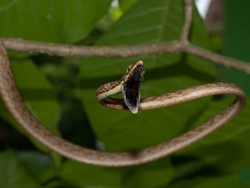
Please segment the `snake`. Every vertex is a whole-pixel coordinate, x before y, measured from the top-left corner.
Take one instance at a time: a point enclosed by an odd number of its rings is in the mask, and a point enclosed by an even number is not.
[[[138,112],[140,101],[140,86],[144,76],[143,61],[140,60],[133,64],[129,66],[125,74],[124,74],[120,80],[111,82],[103,85],[99,87],[96,91],[96,96],[100,103],[104,105],[105,106],[118,109],[129,109],[134,115]],[[122,92],[125,99],[121,100],[108,97],[116,94],[119,93]],[[119,104],[122,106],[118,107],[116,106],[118,105],[112,105],[112,103],[115,104]]]
[[[138,165],[159,159],[167,156],[188,146],[201,139],[225,124],[240,112],[245,102],[245,94],[238,86],[232,83],[217,82],[194,86],[176,91],[157,96],[140,99],[140,86],[142,82],[144,73],[143,66],[143,62],[139,61],[132,65],[120,80],[105,84],[97,89],[97,98],[104,106],[122,110],[129,109],[134,115],[140,110],[146,110],[165,107],[208,96],[228,94],[235,95],[234,101],[222,111],[202,124],[182,134],[161,143],[134,151],[114,152],[100,151],[91,149],[74,144],[56,135],[46,128],[31,112],[25,104],[17,88],[6,50],[2,41],[0,39],[0,94],[5,105],[16,121],[25,131],[32,138],[50,150],[69,159],[88,164],[99,166],[119,167],[124,166]],[[115,99],[110,96],[120,92],[124,93],[124,99]]]

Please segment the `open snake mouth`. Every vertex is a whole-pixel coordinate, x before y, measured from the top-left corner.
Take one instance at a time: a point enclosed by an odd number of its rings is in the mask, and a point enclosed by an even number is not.
[[[125,103],[132,113],[134,113],[134,114],[138,112],[138,110],[140,102],[140,86],[143,79],[143,65],[140,64],[135,68],[128,78],[127,81],[124,82],[123,87],[124,99]]]

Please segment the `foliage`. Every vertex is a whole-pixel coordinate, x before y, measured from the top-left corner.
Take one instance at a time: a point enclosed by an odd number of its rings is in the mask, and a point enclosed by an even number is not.
[[[120,78],[130,63],[142,59],[145,63],[146,74],[141,90],[142,97],[157,95],[191,86],[218,80],[215,67],[209,62],[186,54],[170,54],[131,58],[127,59],[115,58],[63,58],[25,54],[20,54],[11,52],[10,57],[18,87],[27,105],[41,122],[52,131],[77,144],[96,149],[96,138],[100,141],[108,151],[121,151],[139,149],[159,143],[182,133],[196,126],[221,110],[231,102],[232,98],[223,98],[215,100],[211,98],[206,98],[167,108],[140,112],[136,116],[126,111],[118,111],[105,108],[98,103],[95,97],[95,90],[100,85]],[[1,119],[0,131],[6,134],[8,138],[2,139],[0,158],[1,169],[0,174],[0,187],[43,187],[47,188],[76,187],[197,187],[202,188],[215,186],[226,187],[249,187],[250,182],[249,171],[250,166],[248,140],[250,122],[247,111],[249,103],[238,117],[216,132],[195,144],[171,156],[146,164],[133,167],[113,168],[97,167],[63,159],[59,156],[48,151],[35,142],[31,143],[23,136],[4,125],[18,126],[1,103],[0,110]],[[35,1],[27,0],[0,0],[0,35],[6,37],[21,37],[25,39],[39,41],[100,45],[141,44],[174,40],[178,38],[182,30],[184,11],[184,3],[180,0],[120,0],[121,8],[110,7],[111,0],[83,0],[65,1],[39,0]],[[191,42],[210,50],[210,42],[203,22],[195,9],[190,38]],[[12,133],[22,138],[15,138],[12,143],[8,139]],[[114,15],[117,11],[122,12],[121,16],[117,21]],[[16,144],[21,141],[25,141],[26,145]]]

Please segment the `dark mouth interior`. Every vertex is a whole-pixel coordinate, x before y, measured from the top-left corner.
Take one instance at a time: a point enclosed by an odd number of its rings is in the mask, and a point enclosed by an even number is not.
[[[131,76],[129,77],[128,81],[124,83],[124,87],[125,99],[126,99],[125,101],[128,107],[132,109],[134,109],[138,108],[140,100],[140,85],[142,81],[142,76],[143,66],[141,65],[139,65],[133,72]]]

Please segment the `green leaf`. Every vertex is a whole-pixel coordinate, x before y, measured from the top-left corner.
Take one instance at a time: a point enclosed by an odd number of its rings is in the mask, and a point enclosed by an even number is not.
[[[23,164],[25,164],[26,168],[34,175],[39,182],[40,184],[50,179],[54,178],[56,170],[54,163],[52,159],[52,158],[47,155],[40,152],[32,151],[22,151],[24,152],[19,152],[18,155],[19,160],[22,161]]]
[[[246,183],[250,184],[250,168],[248,168],[243,171],[239,172],[238,176],[242,179],[241,180],[245,181]]]
[[[226,45],[223,45],[223,53],[227,56],[235,58],[241,60],[245,61],[250,62],[250,54],[248,48],[249,48],[250,36],[249,38],[250,27],[245,27],[248,22],[245,18],[249,16],[248,9],[249,5],[250,7],[250,2],[248,1],[241,2],[237,1],[225,1],[224,5],[225,11],[224,18],[224,26],[223,39]],[[250,78],[249,74],[245,74],[244,72],[237,70],[233,69],[229,69],[225,67],[222,67],[219,69],[220,73],[220,79],[224,81],[236,83],[242,87],[247,95],[250,96],[250,89],[248,81]]]
[[[83,187],[81,186],[90,187],[150,187],[158,187],[163,186],[168,184],[171,179],[173,175],[173,170],[170,163],[169,163],[168,159],[163,159],[162,162],[165,166],[161,166],[161,163],[155,162],[143,165],[130,167],[120,168],[114,168],[100,167],[83,164],[77,162],[71,161],[66,161],[60,173],[60,177],[64,182],[69,182],[76,187]]]
[[[83,186],[90,187],[96,187],[100,186],[105,187],[120,187],[121,185],[121,170],[119,169],[113,168],[109,168],[97,167],[79,163],[74,161],[66,161],[61,171],[60,172],[60,178],[65,181],[67,182],[71,182],[74,186],[79,187]]]
[[[158,95],[195,85],[197,85],[214,80],[214,66],[205,61],[188,55],[174,54],[168,54],[164,55],[159,55],[143,57],[136,57],[127,59],[115,58],[91,58],[83,62],[79,79],[83,103],[95,132],[107,151],[124,151],[140,149],[146,147],[165,141],[185,131],[195,123],[193,119],[197,118],[210,101],[210,98],[207,98],[167,108],[154,110],[142,111],[135,115],[128,111],[120,111],[107,108],[100,105],[96,98],[95,93],[96,89],[101,85],[105,83],[120,79],[125,72],[128,66],[136,61],[141,60],[145,61],[145,69],[146,71],[144,81],[141,87],[141,94],[142,98]],[[143,0],[131,7],[125,14],[101,39],[96,45],[141,44],[174,40],[179,38],[183,24],[183,13],[184,9],[182,0],[159,0],[153,1],[147,0]],[[155,161],[155,174],[150,174],[150,168],[137,167],[142,171],[136,171],[131,175],[131,179],[136,179],[125,185],[129,187],[146,187],[146,183],[152,187],[157,187],[157,181],[153,181],[157,177],[163,177],[161,171],[166,168],[166,164],[169,159]],[[196,10],[195,11],[191,36],[191,41],[207,49],[209,45],[205,27]],[[165,181],[166,186],[169,181]]]
[[[238,187],[243,188],[249,188],[250,186],[250,185],[243,181],[238,177],[234,175],[226,175],[228,176],[211,177],[207,178],[201,177],[195,178],[191,178],[184,181],[180,181],[175,183],[171,186],[168,188],[181,188],[185,187],[200,188],[210,188],[215,186],[216,187],[221,187],[234,188]]]
[[[111,0],[74,0],[70,1],[64,0],[57,1],[51,0],[35,0],[37,1],[29,0],[0,0],[0,35],[3,37],[20,37],[29,40],[35,40],[53,42],[76,42],[86,37],[96,24],[101,17],[107,12],[110,6]]]
[[[41,123],[55,133],[58,133],[57,125],[60,114],[60,108],[58,103],[56,97],[55,93],[53,89],[43,73],[39,71],[32,61],[29,60],[17,61],[12,60],[13,71],[18,88],[26,104]]]
[[[17,86],[25,103],[31,111],[36,118],[46,127],[54,133],[59,135],[58,127],[57,127],[60,114],[60,108],[54,91],[52,87],[48,81],[43,73],[38,70],[31,60],[27,59],[20,59],[18,60],[11,60],[11,64],[12,66],[13,72]],[[1,102],[1,107],[0,113],[3,118],[10,123],[16,127],[20,130],[23,131],[7,110]]]
[[[25,187],[26,188],[30,188],[37,187],[38,185],[37,181],[32,173],[28,171],[24,164],[19,160],[15,153],[11,151],[6,151],[8,152],[1,152],[0,155],[0,167],[1,165],[0,172],[0,187],[10,188],[21,188]]]
[[[214,70],[213,66],[205,61],[186,55],[169,55],[163,55],[144,57],[138,57],[126,59],[111,58],[107,59],[101,58],[94,58],[83,62],[81,69],[80,86],[82,90],[82,98],[86,110],[89,116],[94,129],[99,138],[104,142],[107,150],[117,151],[137,149],[156,144],[166,140],[176,135],[185,130],[194,123],[193,118],[200,115],[196,113],[205,108],[210,99],[208,98],[168,108],[145,111],[141,111],[136,116],[127,111],[120,111],[106,108],[100,105],[95,96],[95,91],[101,84],[120,79],[128,65],[140,59],[145,60],[145,76],[141,91],[142,98],[153,96],[214,80]],[[138,44],[165,41],[177,39],[181,33],[183,22],[183,5],[182,1],[164,0],[158,0],[153,3],[149,0],[140,1],[125,14],[97,44],[102,45]],[[206,48],[208,41],[204,26],[196,11],[195,13],[191,37],[191,40]]]
[[[182,151],[178,152],[178,154],[184,155],[189,155],[194,156],[205,162],[206,164],[214,166],[222,171],[227,172],[236,173],[250,167],[250,161],[248,160],[250,156],[250,150],[248,142],[249,138],[250,131],[250,127],[249,112],[250,104],[248,101],[247,103],[241,112],[232,120],[218,130]],[[207,109],[198,121],[197,123],[201,123],[215,115],[216,113],[221,111],[232,102],[232,98],[220,100],[216,100],[210,103],[209,107]]]
[[[131,167],[125,168],[126,170],[124,174],[123,175],[123,186],[121,187],[126,187],[130,188],[131,187],[143,187],[147,188],[154,187],[164,187],[169,184],[169,183],[172,179],[174,175],[174,170],[168,158],[164,158],[164,159],[138,166]]]
[[[137,2],[139,0],[119,0],[119,5],[123,12],[125,12]]]

